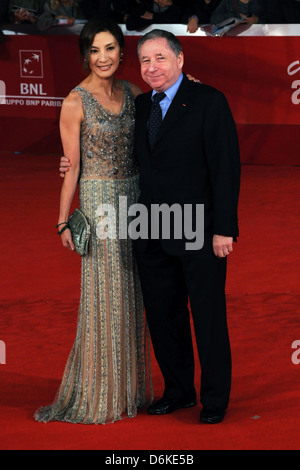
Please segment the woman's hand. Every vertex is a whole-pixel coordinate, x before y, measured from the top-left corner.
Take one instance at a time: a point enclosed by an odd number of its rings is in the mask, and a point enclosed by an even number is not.
[[[61,235],[62,243],[64,247],[68,248],[72,251],[76,250],[73,242],[71,233],[70,229],[66,229]]]

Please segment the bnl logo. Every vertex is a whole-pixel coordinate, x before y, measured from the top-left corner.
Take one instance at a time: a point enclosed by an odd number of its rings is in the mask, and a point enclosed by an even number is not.
[[[5,341],[0,341],[0,366],[1,364],[5,365],[6,363],[6,346],[4,342]]]
[[[23,78],[43,78],[44,73],[43,72],[43,55],[41,50],[19,50],[20,68],[20,76]]]

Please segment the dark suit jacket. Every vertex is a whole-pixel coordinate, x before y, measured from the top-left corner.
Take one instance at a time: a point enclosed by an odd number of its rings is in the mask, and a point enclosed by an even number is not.
[[[191,81],[184,76],[182,83],[164,119],[152,152],[148,146],[147,126],[151,105],[151,92],[138,96],[136,100],[136,129],[135,134],[136,154],[140,170],[140,202],[150,208],[152,203],[183,204],[204,204],[205,232],[205,241],[210,244],[213,234],[238,237],[238,223],[237,212],[240,178],[240,164],[238,140],[234,121],[225,96],[219,91],[209,86]],[[185,249],[181,240],[163,240],[162,244],[168,251],[177,253]]]

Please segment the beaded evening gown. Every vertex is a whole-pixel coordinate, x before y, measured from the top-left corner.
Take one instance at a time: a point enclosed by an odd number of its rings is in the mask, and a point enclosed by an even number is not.
[[[141,406],[152,399],[152,391],[148,334],[144,316],[142,297],[131,241],[125,234],[124,227],[119,226],[120,220],[126,220],[127,208],[138,200],[138,171],[137,164],[133,156],[133,141],[135,112],[133,95],[127,82],[122,82],[124,89],[124,104],[120,114],[114,114],[103,108],[89,91],[79,86],[74,89],[80,96],[83,104],[84,118],[81,127],[81,174],[79,186],[80,207],[91,223],[91,237],[88,255],[82,258],[81,296],[78,316],[77,335],[69,357],[57,396],[53,404],[39,409],[35,414],[35,419],[42,422],[55,421],[89,424],[102,424],[118,420],[125,416],[133,417]],[[116,222],[116,234],[112,228],[111,220]],[[123,236],[119,236],[119,228],[123,231]]]

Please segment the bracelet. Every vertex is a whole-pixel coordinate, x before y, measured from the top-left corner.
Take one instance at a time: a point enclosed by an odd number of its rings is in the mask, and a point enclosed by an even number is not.
[[[61,230],[56,233],[59,235],[61,235],[65,230],[69,228],[69,224],[66,224]]]
[[[61,230],[56,233],[59,235],[60,235],[68,228],[69,228],[68,222],[63,222],[61,223],[57,225],[56,226],[57,229],[60,225],[66,224],[65,225]]]

